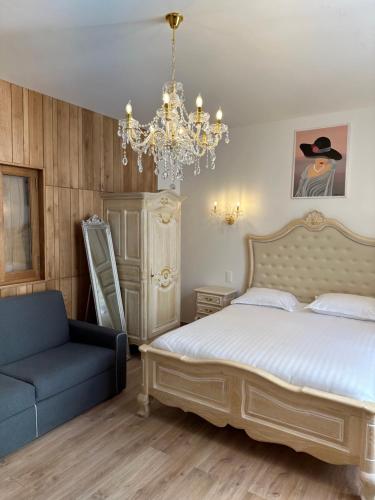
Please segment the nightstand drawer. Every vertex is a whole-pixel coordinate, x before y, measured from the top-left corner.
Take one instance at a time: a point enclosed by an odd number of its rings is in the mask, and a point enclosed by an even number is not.
[[[217,307],[209,305],[205,305],[198,303],[197,308],[197,314],[203,314],[207,315],[208,314],[212,314],[222,309],[221,307]]]
[[[222,297],[208,294],[200,293],[198,293],[197,296],[197,302],[201,303],[201,302],[215,305],[222,306]]]
[[[229,305],[231,300],[236,296],[236,290],[232,288],[221,286],[205,286],[194,289],[196,296],[196,312],[195,319],[199,319],[203,317],[217,312]]]

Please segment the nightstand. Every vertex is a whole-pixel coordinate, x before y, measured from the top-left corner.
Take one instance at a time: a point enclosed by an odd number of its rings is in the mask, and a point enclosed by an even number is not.
[[[195,320],[214,313],[222,309],[230,304],[231,300],[235,298],[237,294],[236,290],[232,288],[220,286],[204,286],[194,290],[196,293],[196,313]]]

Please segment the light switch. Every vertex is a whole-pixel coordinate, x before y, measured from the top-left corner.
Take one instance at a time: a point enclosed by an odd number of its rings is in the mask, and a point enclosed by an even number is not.
[[[233,275],[232,271],[225,271],[225,282],[228,283],[232,283],[233,279]]]

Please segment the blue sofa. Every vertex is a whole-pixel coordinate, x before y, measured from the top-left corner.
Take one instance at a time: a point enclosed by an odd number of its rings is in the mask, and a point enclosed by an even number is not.
[[[57,426],[122,391],[126,385],[126,333],[79,321],[68,320],[62,295],[57,291],[48,291],[30,295],[0,299],[0,457],[13,451]]]

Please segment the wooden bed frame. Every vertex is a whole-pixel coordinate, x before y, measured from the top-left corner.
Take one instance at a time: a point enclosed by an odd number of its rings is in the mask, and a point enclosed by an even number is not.
[[[361,499],[375,500],[375,403],[360,401],[310,388],[292,385],[266,372],[251,366],[229,361],[196,359],[144,345],[141,345],[143,377],[142,391],[138,397],[140,415],[145,417],[149,415],[150,396],[165,404],[197,414],[215,425],[222,427],[228,425],[245,430],[248,435],[254,439],[287,445],[297,451],[303,451],[329,463],[338,464],[355,464],[360,467]],[[250,261],[249,285],[275,288],[291,291],[302,301],[309,302],[317,295],[326,292],[344,292],[375,296],[375,240],[357,235],[335,220],[325,218],[320,212],[309,212],[303,219],[294,220],[281,230],[269,236],[249,236]]]

